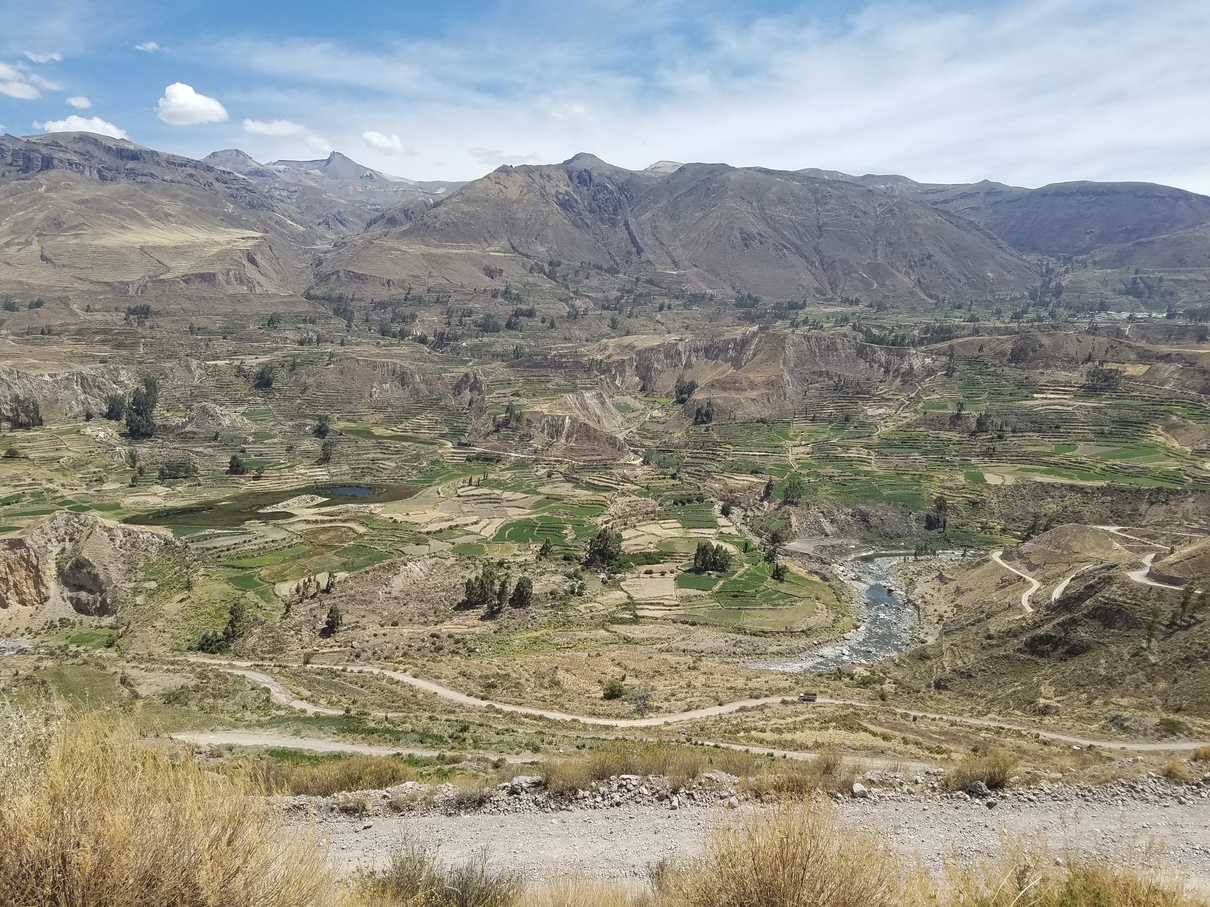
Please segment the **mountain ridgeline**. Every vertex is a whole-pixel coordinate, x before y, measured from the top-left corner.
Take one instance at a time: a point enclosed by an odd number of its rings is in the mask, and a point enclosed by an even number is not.
[[[1178,189],[1142,183],[1065,183],[1029,190],[990,182],[967,185],[922,184],[900,176],[860,176],[810,169],[793,172],[718,164],[660,162],[644,170],[621,169],[586,153],[554,165],[504,166],[471,183],[421,182],[389,176],[334,152],[323,160],[262,163],[235,149],[216,152],[200,162],[88,133],[0,138],[0,189],[6,205],[0,220],[0,292],[219,297],[252,293],[285,296],[393,295],[402,288],[439,281],[469,294],[552,271],[551,261],[596,269],[679,293],[754,294],[762,297],[920,309],[945,301],[1021,299],[1038,283],[1041,258],[1081,257],[1083,266],[1106,269],[1164,269],[1206,286],[1210,277],[1210,198]]]

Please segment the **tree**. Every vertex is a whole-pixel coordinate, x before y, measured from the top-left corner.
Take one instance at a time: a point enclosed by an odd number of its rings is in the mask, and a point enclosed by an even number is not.
[[[801,501],[806,489],[806,485],[803,479],[797,474],[792,474],[786,481],[783,486],[782,493],[782,499],[785,504],[793,505]]]
[[[483,566],[478,574],[468,578],[465,583],[465,590],[464,603],[471,607],[478,607],[494,604],[501,580],[507,581],[507,577],[502,577],[500,571],[494,562],[488,562]]]
[[[197,477],[199,470],[195,463],[186,457],[181,459],[165,461],[159,468],[157,473],[159,481]]]
[[[325,414],[317,416],[316,421],[316,425],[313,431],[314,436],[321,439],[327,438],[330,432],[331,421],[331,417]]]
[[[682,404],[686,403],[697,389],[697,381],[686,379],[682,377],[678,379],[675,385],[675,403]]]
[[[783,563],[773,563],[771,574],[774,580],[780,582],[784,581],[788,573],[788,568]]]
[[[40,409],[40,405],[36,399],[15,394],[11,399],[5,418],[9,421],[14,430],[21,429],[27,430],[44,425]]]
[[[538,552],[538,557],[544,559],[550,556],[553,550],[553,544],[549,538],[545,538]]]
[[[622,537],[620,532],[609,528],[603,527],[596,532],[590,542],[585,561],[585,565],[591,567],[607,567],[621,554],[622,544]]]
[[[516,583],[509,601],[509,605],[514,608],[524,608],[528,607],[532,604],[533,596],[533,581],[528,577],[521,577]]]
[[[769,478],[766,482],[762,492],[762,500],[766,501],[772,498],[775,486],[773,478]]]
[[[244,475],[247,471],[247,467],[245,462],[239,454],[232,454],[229,461],[227,472],[232,475]]]
[[[606,700],[618,700],[624,698],[627,694],[627,690],[622,681],[616,678],[611,678],[604,683],[602,697]]]
[[[693,571],[698,574],[710,572],[724,573],[729,569],[731,558],[730,552],[723,545],[715,545],[705,541],[699,542],[695,551]]]
[[[330,608],[327,615],[324,627],[324,631],[325,635],[330,636],[335,634],[339,630],[343,623],[342,613],[337,605],[333,604]]]
[[[707,401],[704,405],[700,404],[696,407],[693,419],[693,425],[701,425],[710,424],[714,418],[714,409],[712,401]]]
[[[320,450],[320,456],[317,463],[324,464],[330,463],[336,447],[334,439],[328,438],[322,442]]]
[[[258,390],[266,391],[271,390],[274,385],[276,373],[274,367],[268,363],[264,363],[258,367],[253,379],[253,387]]]
[[[105,399],[105,405],[104,418],[111,421],[123,421],[127,403],[125,396],[119,393],[111,393]]]
[[[154,412],[158,404],[158,383],[154,377],[146,376],[140,385],[132,394],[124,412],[127,431],[132,438],[146,439],[152,437],[155,429]]]

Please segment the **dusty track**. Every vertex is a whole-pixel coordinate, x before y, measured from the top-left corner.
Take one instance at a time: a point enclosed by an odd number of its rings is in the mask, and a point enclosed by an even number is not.
[[[578,715],[479,699],[419,678],[388,669],[334,665],[312,667],[313,670],[336,670],[385,676],[453,702],[479,708],[489,708],[504,712],[597,726],[624,728],[645,728],[720,716],[744,709],[794,701],[781,697],[747,699],[708,708],[640,719],[617,719]],[[996,720],[894,708],[864,701],[819,697],[818,704],[841,705],[873,710],[888,710],[897,715],[1023,733],[1074,745],[1146,752],[1186,751],[1209,744],[1197,741],[1159,743],[1148,741],[1121,741],[1089,738],[1033,728]],[[316,714],[342,714],[342,710],[324,709],[296,698],[268,675],[252,669],[251,663],[198,659],[190,659],[252,679],[267,687],[275,701]]]
[[[1041,588],[1041,583],[1027,574],[1009,565],[1002,560],[1003,550],[991,553],[992,560],[1006,570],[1026,580],[1030,585],[1030,589],[1022,593],[1020,601],[1022,606],[1027,614],[1032,614],[1034,610],[1029,603],[1030,597]]]

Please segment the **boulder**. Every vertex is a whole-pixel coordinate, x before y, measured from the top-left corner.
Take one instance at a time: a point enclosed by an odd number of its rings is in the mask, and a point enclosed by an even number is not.
[[[991,797],[991,791],[983,780],[975,780],[970,783],[967,791],[971,796],[978,797]]]
[[[852,787],[852,797],[860,799],[866,799],[869,795],[869,791],[865,786],[858,782],[855,782]]]

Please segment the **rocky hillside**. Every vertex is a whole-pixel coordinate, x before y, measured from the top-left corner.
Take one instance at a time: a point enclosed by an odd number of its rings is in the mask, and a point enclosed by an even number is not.
[[[987,556],[958,563],[941,561],[915,571],[914,589],[934,603],[942,602],[935,641],[897,659],[894,670],[921,687],[973,696],[997,707],[1052,715],[1066,708],[1091,708],[1104,714],[1108,732],[1116,706],[1123,709],[1154,708],[1206,717],[1210,700],[1210,672],[1203,657],[1210,640],[1210,609],[1197,604],[1206,544],[1200,543],[1169,555],[1165,545],[1144,540],[1164,533],[1123,534],[1089,526],[1062,525],[1001,554],[1002,564]],[[1030,584],[1014,570],[1033,578],[1040,586],[1030,593]]]
[[[923,184],[898,175],[869,175],[858,177],[833,171],[806,170],[799,173],[831,180],[859,184],[896,197],[909,198],[958,215],[980,224],[1020,252],[1052,255],[1094,255],[1105,267],[1205,267],[1210,257],[1210,197],[1166,186],[1135,182],[1102,183],[1085,181],[1053,184],[1031,190],[988,181],[971,184]]]
[[[137,595],[133,582],[141,566],[152,558],[165,557],[184,565],[188,559],[185,546],[169,534],[129,528],[91,515],[61,510],[17,536],[0,541],[0,636],[13,636],[64,618],[111,619]]]
[[[904,198],[893,198],[874,189],[792,173],[691,163],[669,173],[623,170],[582,153],[560,165],[505,167],[471,183],[424,214],[409,211],[386,220],[330,257],[321,270],[321,282],[400,281],[425,272],[432,252],[458,252],[490,267],[500,258],[545,264],[551,259],[587,263],[684,287],[727,293],[742,292],[781,298],[850,296],[869,301],[921,302],[934,298],[1021,292],[1033,277],[1030,264],[1006,244],[970,222]]]
[[[86,133],[63,133],[28,138],[0,137],[0,287],[9,292],[48,293],[90,290],[126,295],[292,294],[308,286],[311,275],[301,250],[315,239],[294,210],[283,206],[243,177],[188,158],[165,154],[124,141]]]
[[[325,159],[310,161],[279,160],[264,165],[238,149],[228,149],[210,154],[202,162],[214,167],[240,174],[276,201],[296,209],[307,225],[327,235],[336,236],[359,232],[369,223],[390,210],[405,204],[417,204],[424,210],[462,185],[458,182],[421,182],[390,176],[362,165],[335,151]]]

